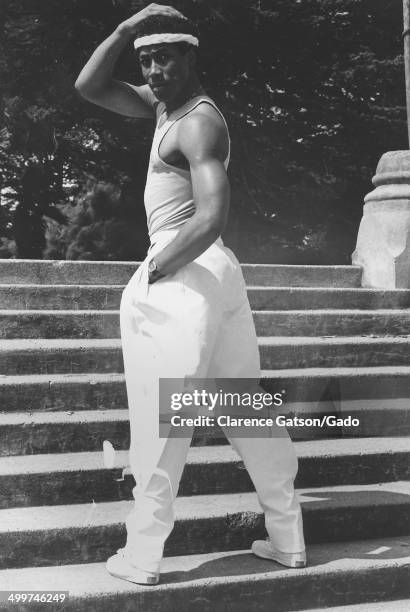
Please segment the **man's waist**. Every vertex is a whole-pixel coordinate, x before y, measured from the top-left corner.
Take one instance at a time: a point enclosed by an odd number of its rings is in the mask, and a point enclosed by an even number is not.
[[[163,248],[176,237],[179,232],[184,224],[181,224],[178,228],[168,229],[160,229],[150,234],[150,245],[148,251],[149,254],[155,248],[155,252],[159,252]],[[220,245],[220,247],[224,245],[221,237],[220,236],[216,239],[215,243]]]

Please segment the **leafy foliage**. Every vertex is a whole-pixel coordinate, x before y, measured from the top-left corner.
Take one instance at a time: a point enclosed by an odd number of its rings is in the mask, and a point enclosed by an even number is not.
[[[231,180],[232,184],[231,220],[225,239],[242,260],[298,262],[350,263],[361,215],[363,195],[371,189],[370,178],[383,151],[407,148],[401,30],[401,0],[220,0],[216,3],[199,0],[176,0],[172,4],[196,21],[201,31],[200,66],[205,87],[226,115],[232,138]],[[3,0],[0,16],[0,80],[3,85],[1,96],[0,150],[1,178],[0,235],[16,240],[18,257],[57,257],[110,259],[139,258],[147,243],[142,196],[153,124],[117,116],[80,99],[72,84],[95,47],[127,16],[149,3],[136,0]],[[140,80],[130,45],[118,62],[117,77],[136,82]],[[106,218],[99,218],[99,206],[109,206]]]
[[[143,258],[148,245],[145,227],[136,223],[134,211],[134,201],[131,193],[127,193],[126,189],[120,189],[109,183],[88,180],[78,198],[75,207],[69,204],[64,207],[64,212],[69,222],[65,227],[53,221],[48,221],[47,234],[47,247],[45,253],[46,259],[58,259],[135,260]]]

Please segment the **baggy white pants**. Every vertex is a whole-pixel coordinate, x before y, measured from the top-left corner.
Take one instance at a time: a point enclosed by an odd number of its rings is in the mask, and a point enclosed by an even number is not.
[[[136,483],[133,493],[135,501],[133,509],[126,519],[127,537],[124,553],[129,562],[145,571],[159,572],[165,542],[174,527],[174,502],[190,445],[190,438],[159,438],[158,413],[158,378],[260,378],[260,359],[255,328],[240,264],[231,250],[224,246],[220,238],[195,260],[149,286],[147,266],[150,259],[176,236],[178,229],[157,233],[143,263],[130,280],[122,295],[120,310],[121,335],[130,424],[130,442],[129,461]],[[224,433],[242,459],[255,487],[259,502],[265,514],[265,527],[275,548],[285,552],[299,552],[305,549],[300,505],[293,487],[298,465],[297,458],[289,436],[259,438],[231,437],[231,427],[223,427]]]

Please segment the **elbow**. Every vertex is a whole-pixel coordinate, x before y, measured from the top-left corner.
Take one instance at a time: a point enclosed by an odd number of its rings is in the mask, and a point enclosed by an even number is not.
[[[86,87],[83,81],[79,78],[78,77],[74,84],[74,86],[76,90],[82,97],[86,97]]]
[[[87,100],[92,101],[96,98],[96,94],[95,90],[92,90],[89,84],[85,80],[81,78],[81,74],[75,82],[74,86],[76,90],[80,95],[82,97]]]
[[[85,83],[85,80],[83,76],[83,71],[81,71],[76,80],[74,84],[74,86],[77,91],[81,91],[84,87]]]
[[[227,223],[229,211],[229,205],[230,195],[228,190],[227,192],[220,194],[216,197],[212,197],[196,200],[196,210],[195,214],[203,233],[216,240],[224,231]]]
[[[226,218],[218,216],[207,216],[203,221],[203,229],[207,236],[212,239],[215,240],[221,235],[225,228],[226,224]]]
[[[216,240],[224,231],[227,223],[229,211],[229,205],[225,206],[221,206],[216,210],[206,216],[205,225],[211,237],[212,237]]]

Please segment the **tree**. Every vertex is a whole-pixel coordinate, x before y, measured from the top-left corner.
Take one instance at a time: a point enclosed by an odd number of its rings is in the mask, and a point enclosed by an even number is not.
[[[348,263],[354,247],[364,194],[371,189],[370,180],[382,152],[406,147],[405,104],[401,33],[401,0],[255,0],[207,2],[203,0],[174,0],[173,5],[197,21],[201,32],[200,63],[204,85],[226,115],[232,139],[232,159],[230,167],[232,186],[231,224],[225,240],[238,251],[240,259],[302,263]],[[148,2],[124,0],[46,0],[9,0],[4,3],[0,26],[4,30],[0,61],[2,117],[0,155],[3,190],[0,235],[15,234],[21,254],[32,226],[35,230],[35,254],[44,249],[44,218],[64,222],[59,209],[77,203],[84,207],[84,186],[88,181],[108,183],[134,194],[134,228],[145,224],[142,196],[153,124],[121,117],[80,100],[73,87],[75,79],[93,50],[131,10],[137,10]],[[130,44],[118,62],[117,77],[138,82],[139,76]],[[35,168],[42,186],[36,199],[22,197],[25,172]],[[24,214],[17,214],[17,202]]]
[[[138,224],[135,213],[134,196],[132,192],[124,188],[120,189],[111,183],[89,179],[85,184],[74,206],[69,204],[64,207],[64,212],[69,222],[64,226],[55,222],[48,222],[47,241],[47,247],[44,254],[47,259],[123,260],[140,260],[144,258],[148,243],[145,228],[142,224]]]

